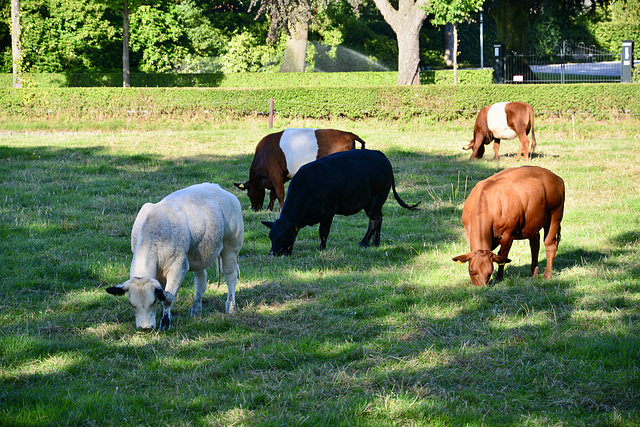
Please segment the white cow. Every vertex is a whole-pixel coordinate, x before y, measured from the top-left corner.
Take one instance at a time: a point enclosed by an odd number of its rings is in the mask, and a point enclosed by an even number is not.
[[[144,329],[156,329],[156,308],[158,301],[162,302],[162,312],[161,329],[169,330],[171,326],[171,307],[187,271],[195,271],[195,294],[191,315],[200,315],[202,310],[202,298],[207,286],[207,270],[217,259],[226,280],[228,291],[226,306],[226,313],[232,313],[236,310],[235,298],[238,270],[238,254],[242,246],[244,237],[244,227],[241,206],[236,196],[224,190],[217,184],[203,183],[182,189],[170,194],[156,204],[147,203],[140,209],[133,226],[131,240],[133,256],[130,271],[130,279],[122,284],[105,289],[110,294],[121,295],[129,291],[129,301],[135,311],[136,327]]]

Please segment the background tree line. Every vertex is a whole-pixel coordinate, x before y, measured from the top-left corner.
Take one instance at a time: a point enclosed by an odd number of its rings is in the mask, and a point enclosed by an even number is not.
[[[171,0],[159,2],[138,2],[130,10],[130,67],[132,72],[162,73],[169,72],[210,72],[279,71],[290,32],[281,26],[274,31],[274,17],[256,1],[251,9],[249,0]],[[122,70],[122,14],[114,2],[106,0],[21,0],[22,71],[28,73],[71,73],[118,72]],[[490,66],[492,40],[508,39],[507,48],[515,50],[534,48],[543,53],[552,53],[560,40],[569,39],[618,52],[622,38],[640,40],[640,0],[633,0],[598,3],[586,8],[579,0],[528,0],[521,2],[506,0],[486,0],[484,6],[485,66]],[[342,71],[398,69],[398,35],[377,3],[381,0],[361,0],[354,9],[353,0],[326,1],[313,9],[308,28],[308,45],[305,57],[306,71]],[[419,68],[443,68],[447,66],[444,53],[447,40],[444,22],[425,11],[425,18],[419,29]],[[460,19],[457,25],[458,41],[458,61],[462,66],[480,66],[479,27],[479,12],[473,12]],[[0,0],[2,19],[0,23],[0,68],[2,72],[12,72],[10,0]],[[516,26],[518,33],[503,27],[507,20],[524,23]],[[456,5],[455,0],[438,0],[444,5]],[[388,3],[393,8],[400,9],[400,3],[396,0]]]

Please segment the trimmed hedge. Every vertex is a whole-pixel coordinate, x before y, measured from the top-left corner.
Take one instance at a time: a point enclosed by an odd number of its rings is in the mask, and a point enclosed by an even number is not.
[[[153,74],[131,73],[131,83],[133,87],[210,87],[233,88],[277,88],[356,86],[384,86],[395,85],[397,80],[397,72],[350,72],[348,73],[238,73],[224,74],[220,73],[208,74]],[[122,87],[122,73],[106,74],[27,74],[23,76],[23,87],[28,88],[81,87]],[[458,83],[463,84],[491,84],[493,80],[493,69],[478,69],[474,70],[462,69],[458,71]],[[421,76],[421,84],[453,84],[453,70],[438,70],[434,71],[422,71]],[[12,84],[12,74],[0,74],[0,87],[11,88]]]
[[[447,85],[352,87],[279,88],[246,89],[192,88],[90,88],[0,89],[0,114],[5,119],[91,120],[95,121],[128,118],[163,119],[170,118],[187,119],[219,115],[251,116],[268,113],[269,98],[274,98],[276,113],[283,117],[294,117],[320,119],[339,117],[355,120],[369,118],[399,120],[423,119],[430,121],[465,119],[474,117],[482,106],[505,100],[529,102],[538,114],[558,114],[577,113],[596,118],[605,118],[613,116],[629,116],[640,117],[640,84],[603,84],[545,85]]]

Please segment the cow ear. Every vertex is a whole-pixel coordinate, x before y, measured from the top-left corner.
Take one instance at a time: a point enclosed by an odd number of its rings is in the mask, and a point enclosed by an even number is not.
[[[470,254],[463,254],[465,255],[460,255],[453,258],[451,259],[454,261],[461,264],[469,261],[470,257]]]
[[[165,301],[166,299],[166,297],[163,289],[159,287],[156,287],[154,290],[155,295],[157,299],[161,301]]]
[[[511,260],[506,257],[501,256],[493,254],[491,258],[494,263],[495,261],[498,265],[502,266],[506,264],[511,262]]]
[[[245,184],[243,183],[234,183],[235,186],[241,190],[245,190],[247,189]]]
[[[261,221],[263,225],[264,225],[268,228],[271,229],[273,226],[274,222],[268,221]]]
[[[119,296],[123,295],[127,292],[128,288],[125,288],[125,284],[121,284],[116,286],[110,287],[106,289],[106,292],[113,295]]]

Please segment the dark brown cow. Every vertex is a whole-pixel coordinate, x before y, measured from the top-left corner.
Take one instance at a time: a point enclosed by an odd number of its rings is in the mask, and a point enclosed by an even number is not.
[[[547,261],[544,279],[551,278],[553,261],[556,254],[560,238],[561,222],[563,215],[565,195],[564,181],[549,170],[534,166],[524,166],[519,168],[506,169],[478,183],[473,189],[465,202],[462,215],[466,239],[470,246],[470,253],[452,258],[459,263],[469,262],[469,272],[473,284],[478,286],[487,285],[493,270],[493,261],[499,265],[496,280],[503,280],[504,264],[511,262],[507,257],[514,240],[529,239],[532,259],[530,272],[532,276],[538,275],[538,255],[540,247],[540,230],[544,228],[544,243],[546,250]],[[491,252],[500,244],[499,256]]]
[[[519,160],[523,152],[526,161],[529,157],[529,139],[527,135],[531,131],[532,142],[531,147],[531,152],[535,152],[536,142],[534,128],[534,113],[532,108],[529,104],[522,102],[501,102],[482,108],[479,113],[475,123],[473,140],[463,149],[467,150],[473,149],[470,159],[483,158],[485,146],[494,140],[495,159],[498,159],[501,138],[509,140],[518,137],[521,143],[515,160]]]
[[[275,199],[277,198],[281,209],[284,202],[284,183],[291,179],[301,166],[324,156],[337,152],[350,150],[355,148],[355,141],[359,141],[364,149],[366,143],[354,133],[331,129],[290,128],[283,131],[265,136],[257,145],[253,161],[250,168],[249,179],[246,183],[234,183],[235,186],[242,190],[247,190],[253,210],[258,211],[262,209],[265,196],[265,189],[270,189],[270,202],[266,210],[273,210]]]

